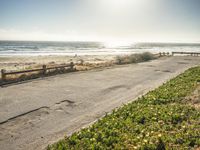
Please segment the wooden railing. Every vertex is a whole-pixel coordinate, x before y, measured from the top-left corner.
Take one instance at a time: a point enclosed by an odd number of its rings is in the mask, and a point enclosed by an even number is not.
[[[168,52],[161,52],[160,51],[159,56],[169,56],[171,54]]]
[[[200,52],[172,52],[172,56],[176,54],[181,54],[195,56],[199,56],[200,54]]]
[[[1,78],[2,82],[6,81],[7,79],[5,78],[9,75],[14,75],[27,73],[38,72],[43,72],[41,73],[45,76],[48,70],[57,69],[63,69],[68,68],[72,71],[74,71],[74,65],[75,65],[72,61],[70,64],[58,66],[50,67],[45,66],[47,65],[43,65],[42,68],[38,69],[23,70],[21,71],[8,71],[4,69],[1,69]]]

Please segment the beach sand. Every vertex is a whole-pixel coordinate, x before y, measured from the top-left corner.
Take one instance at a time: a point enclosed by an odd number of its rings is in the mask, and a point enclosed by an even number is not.
[[[114,55],[100,55],[94,56],[96,55],[80,56],[65,56],[59,55],[61,56],[56,56],[50,55],[52,56],[0,56],[0,69],[13,70],[19,70],[35,68],[40,68],[42,65],[53,66],[65,64],[71,62],[77,63],[84,62],[84,64],[101,64],[105,63],[112,62],[114,61],[116,56]]]
[[[6,56],[0,56],[0,70],[3,69],[7,71],[5,72],[19,71],[35,69],[42,69],[44,64],[48,68],[53,68],[58,66],[62,66],[68,64],[71,62],[75,63],[74,69],[78,71],[82,71],[89,70],[97,68],[104,68],[113,66],[117,64],[124,64],[137,63],[147,61],[154,59],[159,58],[159,56],[147,52],[147,53],[128,55],[95,55],[73,56],[59,55],[39,56],[10,56],[4,57]],[[37,74],[41,72],[36,72],[32,73],[18,74],[6,75],[6,79],[8,80],[12,80],[21,79],[23,80],[28,77],[32,78],[33,74],[37,75]],[[54,70],[55,72],[59,70]],[[2,76],[1,73],[0,71],[0,75]]]

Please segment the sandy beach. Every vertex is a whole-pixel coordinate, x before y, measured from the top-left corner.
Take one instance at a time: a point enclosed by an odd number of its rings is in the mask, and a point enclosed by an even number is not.
[[[147,52],[144,53],[127,55],[123,54],[119,55],[95,55],[69,56],[63,55],[35,56],[19,56],[1,57],[0,55],[0,69],[2,69],[7,72],[18,71],[22,71],[36,69],[42,69],[44,64],[47,68],[53,68],[70,64],[72,62],[74,63],[73,70],[70,71],[84,71],[93,69],[98,68],[103,68],[118,65],[136,63],[143,62],[159,58],[159,54],[157,55]],[[22,80],[32,79],[37,77],[41,77],[41,72],[37,72],[25,73],[6,75],[6,79],[7,81]],[[63,71],[59,72],[58,70],[54,69],[54,73],[50,72],[46,72],[46,75],[64,73]],[[68,72],[67,70],[65,73]]]
[[[96,55],[74,56],[51,55],[49,56],[0,56],[0,69],[13,70],[20,70],[24,69],[35,68],[40,67],[45,64],[46,65],[59,65],[71,62],[77,63],[82,61],[82,62],[86,63],[90,63],[94,64],[99,63],[111,62],[115,60],[116,56],[116,55]]]

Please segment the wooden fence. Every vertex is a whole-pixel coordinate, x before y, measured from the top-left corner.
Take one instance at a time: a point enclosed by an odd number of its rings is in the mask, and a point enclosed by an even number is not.
[[[25,70],[21,71],[8,71],[4,69],[1,69],[1,79],[3,82],[6,81],[6,76],[10,75],[14,75],[27,73],[38,72],[43,72],[41,73],[45,76],[46,75],[48,70],[57,69],[62,69],[69,68],[72,72],[74,69],[74,65],[75,65],[72,61],[70,64],[58,66],[52,67],[48,67],[45,65],[42,66],[42,68],[38,69]]]
[[[159,56],[169,56],[171,54],[168,52],[161,52],[160,51]]]
[[[199,56],[200,54],[200,52],[172,52],[172,56],[176,54],[181,54],[195,56]]]

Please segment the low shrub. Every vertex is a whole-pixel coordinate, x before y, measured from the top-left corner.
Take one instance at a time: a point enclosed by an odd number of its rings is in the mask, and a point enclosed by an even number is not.
[[[138,54],[134,54],[122,56],[117,56],[116,59],[116,63],[119,64],[125,64],[136,63],[143,62],[155,59],[155,57],[152,53],[148,52],[143,52],[145,53]]]
[[[108,149],[137,149],[146,150],[185,149],[193,149],[200,146],[200,127],[199,125],[200,111],[189,105],[182,103],[182,99],[193,91],[197,85],[197,82],[200,78],[200,67],[196,67],[188,70],[184,73],[169,81],[158,88],[148,93],[144,96],[135,101],[115,110],[110,114],[102,118],[91,126],[73,134],[73,135],[62,140],[52,145],[48,146],[48,150],[58,150],[71,149],[75,150],[80,149],[89,149],[93,150],[96,149],[101,150]]]

